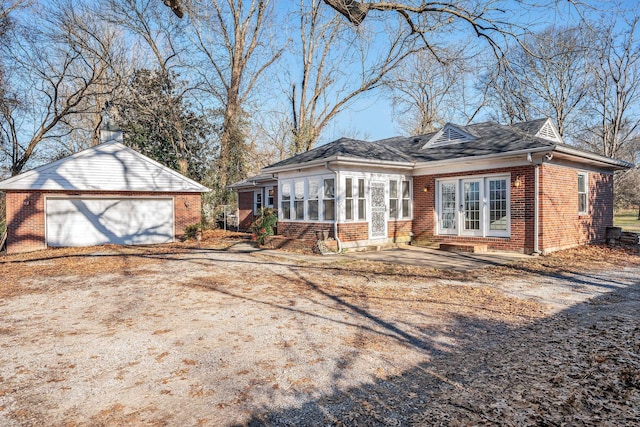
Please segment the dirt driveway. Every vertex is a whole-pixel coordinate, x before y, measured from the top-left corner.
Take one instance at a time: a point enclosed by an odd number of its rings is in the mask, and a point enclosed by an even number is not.
[[[226,244],[199,247],[107,248],[49,251],[23,257],[0,257],[0,426],[43,425],[306,425],[507,424],[627,425],[640,423],[640,256],[602,248],[591,248],[469,273],[450,272],[350,258],[328,262],[322,258],[289,257],[286,252],[244,252]]]

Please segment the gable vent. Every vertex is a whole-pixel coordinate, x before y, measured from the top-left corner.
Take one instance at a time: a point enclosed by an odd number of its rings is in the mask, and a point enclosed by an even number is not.
[[[452,142],[456,141],[460,141],[468,139],[466,135],[451,127],[446,127],[440,136],[432,142],[434,144]]]
[[[558,136],[557,136],[553,126],[550,122],[547,122],[539,131],[536,136],[549,140],[555,141],[559,141]]]

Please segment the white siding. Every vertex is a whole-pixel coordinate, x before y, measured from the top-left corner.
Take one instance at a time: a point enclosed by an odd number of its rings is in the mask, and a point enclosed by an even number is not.
[[[207,192],[207,188],[119,143],[105,143],[16,176],[0,183],[0,189],[15,190],[74,190],[97,191],[140,191],[163,192]]]

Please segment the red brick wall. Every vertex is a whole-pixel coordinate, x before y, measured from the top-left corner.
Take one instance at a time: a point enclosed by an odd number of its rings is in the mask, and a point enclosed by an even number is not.
[[[388,222],[388,238],[393,239],[394,242],[400,239],[400,240],[407,241],[407,238],[411,238],[412,228],[412,220],[393,220]]]
[[[6,191],[7,227],[7,253],[25,252],[43,249],[45,248],[44,205],[44,197],[42,192],[33,192]]]
[[[551,251],[568,247],[605,240],[606,227],[613,225],[613,175],[588,172],[589,185],[588,198],[588,213],[581,216],[578,212],[578,171],[572,168],[543,164],[540,171],[540,186],[541,190],[540,205],[540,235],[539,246],[541,251]]]
[[[174,217],[175,237],[179,239],[184,237],[184,232],[186,227],[201,222],[202,218],[201,214],[202,210],[202,197],[200,193],[182,193],[180,194],[171,194],[174,198]]]
[[[334,228],[333,223],[293,222],[286,222],[280,221],[277,225],[277,234],[280,235],[296,239],[311,240],[316,240],[316,231],[320,230],[323,231],[328,231],[330,237],[334,237]]]
[[[340,240],[344,242],[351,241],[366,240],[369,238],[368,234],[369,226],[368,222],[351,222],[347,223],[342,223],[338,224],[338,235]]]
[[[529,253],[533,251],[534,245],[534,208],[535,174],[533,165],[527,165],[516,167],[491,169],[487,170],[434,175],[416,176],[413,183],[414,193],[414,208],[413,231],[415,240],[432,243],[483,243],[492,249],[525,252]],[[497,237],[476,237],[436,235],[435,230],[436,225],[435,198],[436,190],[435,183],[436,179],[455,178],[486,174],[511,174],[511,237],[507,238]],[[518,176],[521,185],[516,188],[513,184]],[[427,191],[423,191],[426,187]]]
[[[201,195],[197,193],[174,193],[170,194],[156,193],[121,192],[47,192],[37,191],[33,192],[15,191],[6,191],[7,215],[7,253],[27,252],[46,248],[45,239],[45,227],[44,202],[45,196],[94,196],[160,197],[165,196],[174,198],[175,233],[177,238],[184,236],[184,228],[188,225],[197,223],[201,221]]]
[[[248,230],[250,226],[254,221],[255,217],[253,213],[254,197],[254,191],[243,191],[238,193],[238,209],[239,215],[238,222],[240,230]]]

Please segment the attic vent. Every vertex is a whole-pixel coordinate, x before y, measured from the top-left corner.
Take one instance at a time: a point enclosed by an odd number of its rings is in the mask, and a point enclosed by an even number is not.
[[[443,143],[464,140],[468,139],[466,135],[451,127],[446,127],[441,134],[437,139],[433,141],[433,144]]]
[[[554,141],[558,141],[558,138],[551,123],[547,122],[539,131],[537,135],[538,136],[542,138]]]

